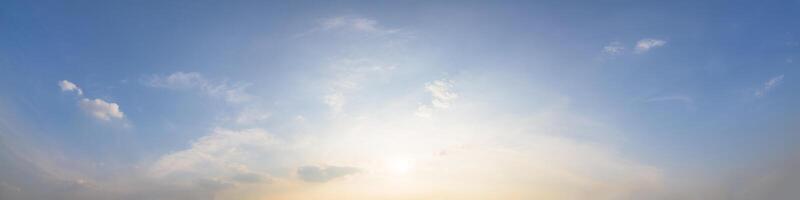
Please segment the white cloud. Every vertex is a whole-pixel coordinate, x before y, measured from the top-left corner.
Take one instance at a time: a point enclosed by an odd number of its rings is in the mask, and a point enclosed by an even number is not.
[[[95,118],[101,120],[105,121],[109,121],[113,119],[124,119],[124,113],[120,109],[118,103],[108,102],[101,99],[97,99],[81,98],[78,102],[79,107],[86,112]],[[61,80],[58,84],[62,91],[75,91],[79,96],[83,96],[83,91],[75,84],[67,80]]]
[[[249,129],[237,131],[218,128],[209,135],[200,138],[193,142],[190,148],[162,156],[148,170],[149,176],[165,181],[169,180],[178,183],[190,183],[200,180],[214,180],[226,184],[234,184],[243,180],[250,183],[254,180],[266,180],[268,175],[264,173],[265,169],[259,167],[270,161],[269,156],[273,155],[279,142],[271,135],[261,129]]]
[[[442,79],[425,84],[425,90],[430,94],[432,99],[430,104],[422,104],[417,108],[416,115],[422,117],[429,118],[435,110],[442,109],[446,109],[450,107],[453,101],[459,97],[459,96],[456,92],[452,91],[452,86],[453,88],[455,82],[451,80],[446,79]]]
[[[783,82],[784,75],[779,75],[768,80],[764,83],[762,88],[757,89],[754,94],[757,97],[761,97],[765,95],[768,92],[774,89],[781,84],[782,80]]]
[[[60,85],[61,91],[74,91],[79,95],[83,95],[83,91],[75,84],[67,80],[63,80],[58,83],[59,87]]]
[[[647,38],[649,39],[643,39],[639,40],[636,44],[635,51],[637,53],[643,53],[648,51],[654,48],[660,47],[666,45],[667,42],[663,40],[657,39],[651,39]]]
[[[617,41],[613,42],[612,42],[605,46],[603,48],[602,52],[606,54],[613,55],[618,55],[623,53],[625,49],[625,47],[619,42],[615,42]]]
[[[119,105],[115,103],[110,103],[105,101],[101,99],[96,99],[92,100],[84,98],[79,101],[79,106],[85,111],[90,114],[94,117],[98,119],[107,121],[113,119],[120,119],[124,118],[124,113],[119,109]]]
[[[159,75],[154,75],[144,79],[143,83],[148,86],[160,88],[175,89],[197,89],[210,96],[220,97],[231,103],[241,103],[249,100],[253,97],[245,91],[249,84],[241,82],[238,82],[231,84],[226,81],[213,81],[206,78],[201,74],[196,72],[176,72],[167,76]]]

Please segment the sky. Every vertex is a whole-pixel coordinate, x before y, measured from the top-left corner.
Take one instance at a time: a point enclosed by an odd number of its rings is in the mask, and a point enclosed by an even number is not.
[[[292,200],[319,199],[464,199],[657,200],[792,199],[800,198],[800,124],[800,81],[800,1],[291,1],[10,1],[0,1],[0,199],[132,199],[265,199]]]

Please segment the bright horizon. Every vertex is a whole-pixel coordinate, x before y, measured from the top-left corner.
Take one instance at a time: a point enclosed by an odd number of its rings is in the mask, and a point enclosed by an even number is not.
[[[400,1],[358,2],[172,1],[11,1],[0,3],[0,200],[55,199],[75,200],[126,199],[244,199],[293,200],[326,199],[380,200],[499,199],[608,200],[639,199],[663,200],[800,199],[799,105],[800,5],[797,1],[745,2],[717,1],[494,1],[490,2]]]

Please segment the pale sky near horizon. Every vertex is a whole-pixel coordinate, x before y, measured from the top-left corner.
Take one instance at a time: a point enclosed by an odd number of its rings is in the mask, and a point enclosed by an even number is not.
[[[680,199],[800,199],[800,132],[800,93],[800,68],[800,1],[452,1],[314,2],[220,1],[11,1],[0,3],[0,200],[54,199],[291,199],[563,199],[567,200]]]

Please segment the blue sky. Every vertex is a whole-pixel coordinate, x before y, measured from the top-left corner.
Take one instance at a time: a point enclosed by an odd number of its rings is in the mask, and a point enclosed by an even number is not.
[[[796,94],[800,45],[800,3],[793,1],[754,2],[706,1],[662,1],[415,2],[372,2],[152,1],[106,2],[8,1],[0,3],[0,146],[0,196],[4,199],[297,199],[341,198],[356,199],[587,199],[675,199],[790,199],[800,194],[785,187],[799,184],[797,138],[800,96]]]

